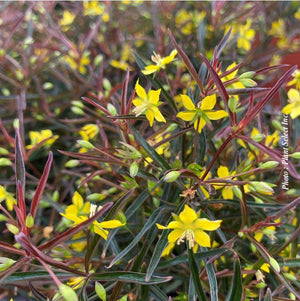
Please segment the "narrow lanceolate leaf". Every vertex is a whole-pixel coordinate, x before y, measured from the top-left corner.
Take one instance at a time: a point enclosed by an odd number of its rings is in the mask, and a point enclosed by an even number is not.
[[[37,300],[42,301],[46,301],[48,300],[47,297],[37,290],[29,280],[29,287],[33,295],[36,299]]]
[[[198,297],[200,301],[206,301],[205,293],[204,293],[200,280],[199,270],[195,260],[194,255],[192,250],[187,247],[188,249],[188,257],[190,269],[193,281]]]
[[[190,73],[196,82],[199,87],[201,92],[203,92],[203,85],[199,77],[197,72],[186,54],[183,50],[180,45],[178,45],[175,39],[170,30],[168,32],[170,38],[178,52],[179,55],[185,64]]]
[[[34,219],[38,208],[38,206],[45,188],[46,184],[50,171],[51,166],[53,159],[53,154],[50,150],[49,154],[48,159],[44,168],[44,170],[41,178],[35,193],[31,204],[30,214],[31,214]]]
[[[122,86],[122,90],[121,103],[121,114],[125,114],[126,110],[126,102],[127,94],[129,79],[129,70],[127,67],[126,73],[125,80]]]
[[[117,262],[125,256],[128,252],[134,248],[139,241],[143,238],[145,234],[151,227],[155,226],[155,224],[160,217],[162,215],[170,210],[168,207],[161,207],[157,209],[156,209],[150,217],[142,229],[135,237],[130,244],[115,257],[111,262],[108,267],[109,268],[111,267]]]
[[[147,77],[156,89],[161,89],[161,92],[162,94],[168,102],[169,102],[176,113],[178,112],[178,110],[174,101],[174,100],[164,88],[163,86],[158,79],[151,74],[149,75],[143,75]],[[141,70],[145,69],[146,65],[146,64],[138,54],[133,51],[132,52],[134,57],[138,65]]]
[[[205,262],[205,267],[207,274],[210,286],[210,300],[213,301],[218,301],[218,287],[216,275],[213,267],[212,263],[209,263]],[[200,249],[207,252],[207,249],[203,247]]]
[[[238,301],[242,300],[242,295],[243,291],[242,282],[241,268],[239,258],[237,257],[234,262],[233,271],[234,272],[230,287],[228,294],[226,298],[226,301]]]
[[[48,279],[53,281],[53,280],[47,271],[32,271],[34,272],[29,271],[31,272],[17,272],[11,275],[5,279],[4,283],[10,283],[14,284],[15,282],[19,282],[21,281],[25,282],[30,281],[37,281],[46,280]],[[55,275],[58,277],[64,277],[68,279],[70,277],[75,276],[71,273],[69,273],[57,271],[56,270]]]
[[[131,131],[136,140],[145,150],[152,159],[157,163],[166,171],[166,170],[170,170],[171,168],[167,162],[166,162],[162,156],[160,156],[140,134],[133,126],[129,125]]]
[[[16,128],[15,147],[15,155],[16,175],[16,186],[20,180],[20,182],[22,187],[23,194],[24,196],[25,188],[25,167],[23,154],[22,147],[19,130],[17,129]]]
[[[265,296],[264,301],[272,301],[272,297],[270,288],[267,288],[267,291]]]
[[[90,278],[91,280],[102,281],[122,281],[132,283],[136,283],[144,285],[150,285],[162,283],[170,281],[173,277],[167,277],[155,276],[154,274],[148,282],[145,278],[146,274],[143,273],[133,272],[122,271],[118,272],[107,272],[107,271],[103,273],[96,273],[91,275]]]

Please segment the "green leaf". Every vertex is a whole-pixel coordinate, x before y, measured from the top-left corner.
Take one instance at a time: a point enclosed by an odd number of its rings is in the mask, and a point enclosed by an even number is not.
[[[146,223],[142,229],[135,237],[130,244],[117,255],[111,262],[108,267],[108,268],[112,267],[112,266],[126,255],[129,251],[133,249],[140,240],[140,239],[144,237],[145,233],[153,226],[160,217],[162,215],[171,210],[168,206],[164,206],[159,208],[155,210]]]
[[[267,288],[267,291],[265,296],[264,301],[272,301],[271,291],[270,288]]]
[[[48,280],[46,279],[52,280],[52,278],[47,271],[34,271],[32,272],[17,272],[11,275],[5,279],[3,283],[5,284],[8,283],[13,283],[23,281],[33,281]],[[55,271],[55,275],[58,277],[71,277],[75,275],[71,273],[70,273]]]
[[[218,301],[218,287],[216,275],[213,267],[212,263],[207,263],[206,261],[208,260],[205,260],[205,267],[207,274],[210,286],[210,300],[213,301]],[[203,247],[200,249],[207,252],[207,249]]]
[[[200,281],[199,274],[199,270],[194,257],[193,251],[187,246],[188,250],[188,257],[190,269],[193,281],[198,297],[200,301],[206,301],[205,293],[204,292]]]
[[[145,277],[146,275],[145,273],[131,272],[124,271],[120,271],[118,272],[111,272],[97,273],[90,275],[90,279],[98,281],[120,281],[132,283],[136,283],[144,285],[150,285],[162,283],[170,281],[172,277],[153,276],[148,280],[150,281],[146,281]]]
[[[17,129],[16,128],[15,147],[16,147],[15,154],[16,175],[16,182],[17,184],[19,180],[20,181],[22,188],[23,195],[24,195],[25,189],[25,167],[22,149],[22,147],[19,130]]]
[[[160,83],[158,79],[151,74],[149,75],[145,75],[143,76],[147,77],[156,89],[161,89],[161,92],[162,94],[171,105],[175,112],[176,112],[177,114],[178,110],[174,101],[174,100],[168,93],[164,88],[162,84]],[[132,51],[134,57],[138,65],[141,70],[145,69],[146,64],[142,59],[136,52]]]
[[[152,159],[162,167],[164,171],[172,169],[162,156],[160,156],[140,134],[132,125],[129,125],[131,131],[136,140],[145,150]]]
[[[226,298],[226,301],[238,301],[242,300],[242,295],[243,291],[242,282],[241,268],[239,258],[237,257],[234,262],[233,271],[234,272],[230,287],[229,292]]]

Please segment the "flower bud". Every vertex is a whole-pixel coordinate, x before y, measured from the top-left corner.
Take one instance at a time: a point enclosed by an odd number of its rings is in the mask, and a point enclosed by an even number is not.
[[[109,104],[108,102],[107,109],[112,116],[116,116],[117,114],[117,110],[115,106],[110,103]]]
[[[294,152],[296,153],[290,154],[290,157],[297,159],[300,159],[300,152]]]
[[[273,257],[269,257],[269,261],[270,265],[274,268],[273,269],[279,273],[280,271],[280,267],[278,263]]]
[[[234,194],[237,198],[241,200],[242,198],[243,200],[243,196],[242,192],[238,187],[234,186],[233,185],[232,189],[234,193]]]
[[[72,106],[71,109],[71,111],[75,114],[80,115],[84,115],[84,111],[80,108],[76,106]]]
[[[93,149],[94,148],[93,144],[88,141],[84,140],[77,140],[76,142],[82,147],[89,149]]]
[[[264,288],[268,285],[267,284],[263,282],[259,282],[261,283],[256,284],[256,287],[260,289]]]
[[[0,147],[0,153],[1,155],[5,155],[9,154],[9,151],[2,147]]]
[[[5,158],[0,158],[0,166],[8,166],[12,165],[12,163],[9,159]]]
[[[95,282],[95,291],[97,295],[102,301],[106,301],[106,293],[105,289],[100,282]]]
[[[180,172],[176,170],[175,170],[168,172],[164,177],[164,181],[170,183],[176,181],[179,176],[180,176]]]
[[[287,279],[293,281],[297,281],[297,278],[293,275],[289,273],[283,273]]]
[[[4,257],[0,257],[0,271],[3,271],[10,267],[12,264],[16,262],[15,260],[8,258]]]
[[[70,160],[65,163],[65,167],[68,168],[70,168],[78,166],[80,163],[80,161],[78,160],[73,159],[71,160]]]
[[[240,79],[251,79],[255,74],[255,72],[253,71],[249,71],[247,72],[246,72],[240,75],[239,78]]]
[[[52,195],[52,199],[54,202],[58,202],[59,198],[59,192],[56,190],[55,190]]]
[[[87,200],[90,202],[93,201],[91,202],[98,201],[102,201],[105,197],[106,196],[100,193],[92,193],[94,194],[89,194],[91,195],[87,196]]]
[[[275,161],[270,161],[266,162],[260,165],[259,167],[262,169],[269,169],[277,167],[279,164],[279,162]]]
[[[273,190],[268,183],[264,182],[253,181],[248,184],[250,184],[249,189],[253,191],[256,191],[260,193],[268,195],[272,195],[274,192]]]
[[[277,120],[272,120],[271,123],[274,128],[280,131],[283,131],[283,128],[281,123]]]
[[[256,142],[259,142],[263,140],[265,137],[265,135],[261,134],[257,134],[255,136],[254,134],[251,138]]]
[[[30,214],[28,214],[28,216],[26,218],[25,224],[27,228],[32,228],[34,224],[34,219],[32,215]]]
[[[78,107],[79,108],[83,108],[84,106],[84,104],[79,100],[73,100],[71,103],[72,105]]]
[[[136,176],[139,170],[139,166],[137,162],[133,162],[130,166],[129,170],[130,172],[130,176],[133,178]]]
[[[59,291],[60,293],[66,301],[70,301],[70,300],[74,301],[78,301],[78,297],[74,290],[70,287],[64,284],[61,284],[59,287]]]
[[[253,87],[257,86],[257,84],[254,80],[250,79],[239,79],[240,82],[246,87]]]
[[[19,233],[19,231],[18,227],[15,226],[15,225],[7,223],[6,225],[8,230],[13,234],[15,235]]]
[[[237,101],[234,97],[230,97],[228,102],[228,106],[231,112],[234,113],[236,112],[237,108]]]
[[[53,88],[54,87],[53,83],[49,82],[45,82],[42,86],[44,90],[49,90]]]

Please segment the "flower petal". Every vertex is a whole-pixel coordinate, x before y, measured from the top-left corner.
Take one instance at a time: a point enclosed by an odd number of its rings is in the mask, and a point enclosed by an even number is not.
[[[195,236],[195,241],[201,246],[206,247],[210,247],[211,245],[210,238],[208,234],[201,230],[197,230],[194,232]]]
[[[73,204],[79,209],[82,207],[84,202],[82,197],[76,190],[75,192],[72,199]]]
[[[147,97],[147,95],[144,88],[143,87],[139,85],[139,80],[137,80],[135,87],[136,92],[139,97],[143,99],[146,99]]]
[[[214,94],[212,95],[206,96],[202,101],[201,106],[201,110],[212,110],[214,107],[216,103],[216,94]]]
[[[194,127],[196,131],[197,130],[200,134],[201,133],[204,126],[205,126],[206,122],[204,119],[205,118],[199,118],[201,119],[197,119],[194,123]]]
[[[205,218],[199,218],[201,219],[197,219],[193,225],[193,228],[196,229],[200,229],[209,231],[213,231],[219,228],[222,221],[222,220],[211,221]]]
[[[197,213],[191,208],[187,205],[186,206],[185,204],[184,209],[179,215],[180,220],[183,224],[183,225],[187,227],[188,226],[193,223],[193,221],[197,219],[198,217]]]
[[[150,109],[146,110],[146,118],[147,118],[149,122],[151,127],[152,127],[154,119],[154,112],[153,114],[152,110],[148,110]]]
[[[177,51],[175,48],[170,54],[170,55],[162,59],[161,62],[162,66],[166,66],[164,65],[168,64],[173,61],[177,53]]]
[[[187,111],[183,112],[180,112],[177,114],[177,118],[178,117],[185,121],[189,121],[193,120],[196,114],[196,111]]]
[[[225,199],[233,199],[233,193],[232,188],[231,186],[228,186],[224,187],[224,188],[222,192],[222,197]]]
[[[161,225],[157,223],[156,224],[157,228],[161,230],[169,229],[168,228],[168,227]]]
[[[194,110],[196,109],[195,106],[189,96],[181,94],[180,97],[181,95],[181,99],[183,103],[183,104],[186,109],[192,111],[190,110]]]
[[[168,256],[170,254],[173,249],[175,245],[175,243],[169,243],[165,249],[163,251],[161,256],[164,257],[164,256]]]
[[[229,115],[228,114],[226,111],[222,110],[217,110],[219,111],[215,111],[205,112],[206,116],[211,120],[217,120],[225,117]]]
[[[93,226],[94,224],[94,233],[98,234],[99,235],[106,240],[107,240],[107,239],[109,232],[106,230],[102,229],[99,225],[94,223]]]
[[[143,100],[139,98],[134,98],[136,99],[133,99],[132,103],[136,106],[140,106],[144,104]]]
[[[164,122],[165,124],[166,121],[164,117],[161,113],[157,107],[153,107],[152,110],[153,114],[154,112],[154,117],[157,121],[162,122]]]
[[[218,168],[217,173],[218,177],[222,178],[225,177],[229,176],[229,172],[227,167],[226,166],[222,166],[222,165]]]
[[[184,229],[184,225],[179,221],[173,221],[169,223],[167,227],[169,229]]]
[[[161,91],[161,89],[157,89],[159,90],[150,90],[148,94],[148,98],[152,104],[157,104],[159,100],[159,96]]]
[[[120,221],[118,220],[110,220],[108,221],[104,221],[100,223],[99,224],[100,227],[108,229],[120,227],[125,225]]]
[[[183,230],[175,229],[177,230],[173,230],[168,236],[168,239],[169,243],[174,243],[181,237],[184,232]]]
[[[156,72],[160,70],[160,66],[154,65],[148,65],[150,66],[146,66],[144,70],[142,70],[142,72],[144,75],[148,75]]]

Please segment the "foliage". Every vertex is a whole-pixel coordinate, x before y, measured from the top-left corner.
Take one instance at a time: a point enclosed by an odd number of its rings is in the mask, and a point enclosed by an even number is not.
[[[33,2],[1,2],[0,77],[0,127],[2,134],[0,138],[0,225],[1,229],[0,254],[0,299],[48,300],[297,300],[299,285],[299,192],[300,72],[295,64],[285,64],[290,55],[300,55],[298,2],[117,1],[64,2],[60,1]]]

